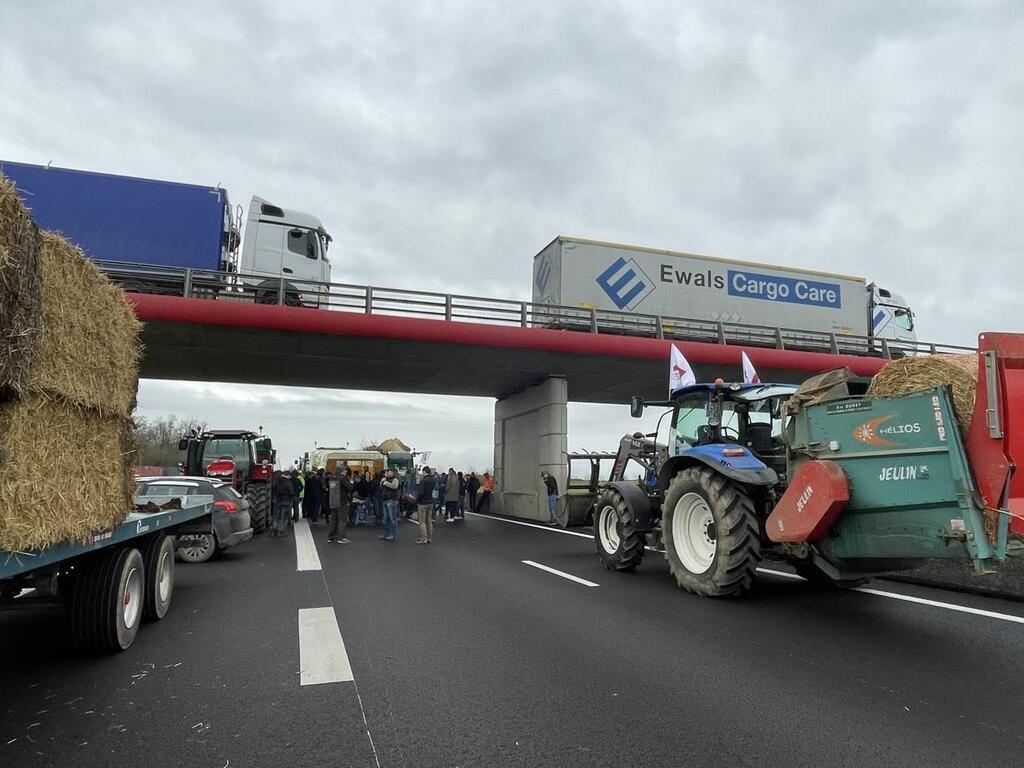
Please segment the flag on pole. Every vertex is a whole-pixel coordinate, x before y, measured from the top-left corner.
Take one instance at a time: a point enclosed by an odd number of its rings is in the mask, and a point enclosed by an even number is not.
[[[670,363],[669,390],[670,395],[674,390],[687,385],[695,384],[696,382],[694,374],[688,362],[678,348],[671,344]]]
[[[760,384],[761,382],[757,372],[745,351],[741,351],[743,372],[744,383],[751,384]]]

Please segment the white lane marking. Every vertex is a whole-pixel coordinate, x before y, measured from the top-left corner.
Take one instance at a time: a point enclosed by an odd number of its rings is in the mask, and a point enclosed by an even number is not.
[[[328,606],[319,608],[298,609],[300,669],[300,682],[302,686],[339,682],[354,682],[353,673],[333,608]]]
[[[317,571],[322,570],[321,564],[309,524],[304,518],[294,523],[294,535],[297,559],[297,571]]]
[[[1024,624],[1024,617],[1006,614],[974,608],[906,595],[896,593],[892,593],[865,587],[855,587],[850,590],[878,596],[960,612],[1017,623]]]
[[[573,575],[530,560],[523,560],[522,563],[542,570],[589,587],[597,587],[600,585]]]
[[[792,573],[759,567],[755,570],[760,573],[796,580],[807,581],[802,576]]]
[[[938,601],[921,598],[864,587],[852,587],[848,591],[856,591],[881,597],[910,602],[928,606],[1024,624],[1024,617],[984,610]],[[593,539],[592,535],[518,521],[478,513],[468,512],[466,513],[502,522],[525,526],[548,532],[555,532]],[[796,580],[806,581],[803,577],[787,572],[758,567],[757,571],[766,574]],[[661,551],[650,547],[644,548],[651,551]]]
[[[587,538],[592,539],[593,535],[563,529],[559,527],[540,525],[522,521],[510,520],[503,518],[485,514],[467,511],[466,515],[472,515],[511,524],[524,526],[546,531]]]

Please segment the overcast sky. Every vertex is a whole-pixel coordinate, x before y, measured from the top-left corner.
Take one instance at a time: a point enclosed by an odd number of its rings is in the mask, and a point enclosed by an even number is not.
[[[917,313],[919,339],[970,344],[981,330],[1019,330],[1021,141],[1024,131],[1024,6],[1018,2],[653,2],[385,3],[41,2],[2,0],[0,18],[0,158],[226,187],[234,203],[246,205],[252,193],[318,215],[333,235],[334,279],[529,299],[532,255],[559,233],[863,275],[905,295]],[[447,463],[490,465],[492,400],[143,382],[139,405],[145,416],[169,412],[206,417],[213,426],[268,425],[288,456],[323,442],[399,435]],[[613,447],[623,408],[579,406],[570,413],[570,446]]]

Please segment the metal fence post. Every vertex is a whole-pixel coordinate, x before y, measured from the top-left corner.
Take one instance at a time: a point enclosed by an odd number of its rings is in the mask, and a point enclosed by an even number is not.
[[[785,346],[783,340],[781,330],[779,327],[775,327],[776,348],[780,350],[785,350]]]
[[[835,332],[829,334],[830,340],[830,346],[832,354],[837,355],[839,354],[838,344]]]
[[[365,314],[372,314],[373,290],[371,286],[366,286],[365,293]]]
[[[453,303],[451,294],[445,294],[445,321],[452,321],[452,305]]]
[[[520,302],[520,326],[524,328],[528,327],[528,315],[527,306],[526,302]]]
[[[596,314],[596,310],[593,308],[589,309],[590,315],[590,333],[597,333],[598,331]]]
[[[718,343],[723,345],[727,343],[726,340],[723,322],[719,320],[716,324]]]
[[[191,297],[192,291],[192,283],[193,277],[191,268],[186,268],[184,277],[183,296],[187,298]]]
[[[656,329],[656,338],[660,339],[664,339],[664,331],[662,318],[660,314],[655,316]]]
[[[285,281],[283,277],[279,277],[278,280],[277,305],[285,305]]]
[[[886,359],[892,359],[891,354],[887,340],[883,338],[881,341],[883,357]]]

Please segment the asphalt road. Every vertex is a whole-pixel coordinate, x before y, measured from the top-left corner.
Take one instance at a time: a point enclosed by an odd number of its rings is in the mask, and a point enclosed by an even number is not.
[[[636,574],[614,574],[600,567],[588,537],[472,516],[462,525],[437,524],[433,544],[417,547],[415,526],[404,524],[397,544],[377,541],[378,529],[355,529],[350,546],[326,545],[323,529],[312,529],[321,570],[297,570],[296,539],[261,537],[206,565],[178,565],[173,606],[164,622],[144,626],[129,652],[89,657],[67,648],[60,611],[28,607],[0,614],[0,766],[370,766],[401,767],[544,766],[1021,766],[1024,762],[1024,604],[881,582],[869,586],[884,593],[822,590],[792,578],[766,573],[742,600],[714,601],[678,591],[660,555],[650,553]],[[525,560],[564,572],[595,587],[525,564]],[[942,604],[893,599],[892,593]]]

